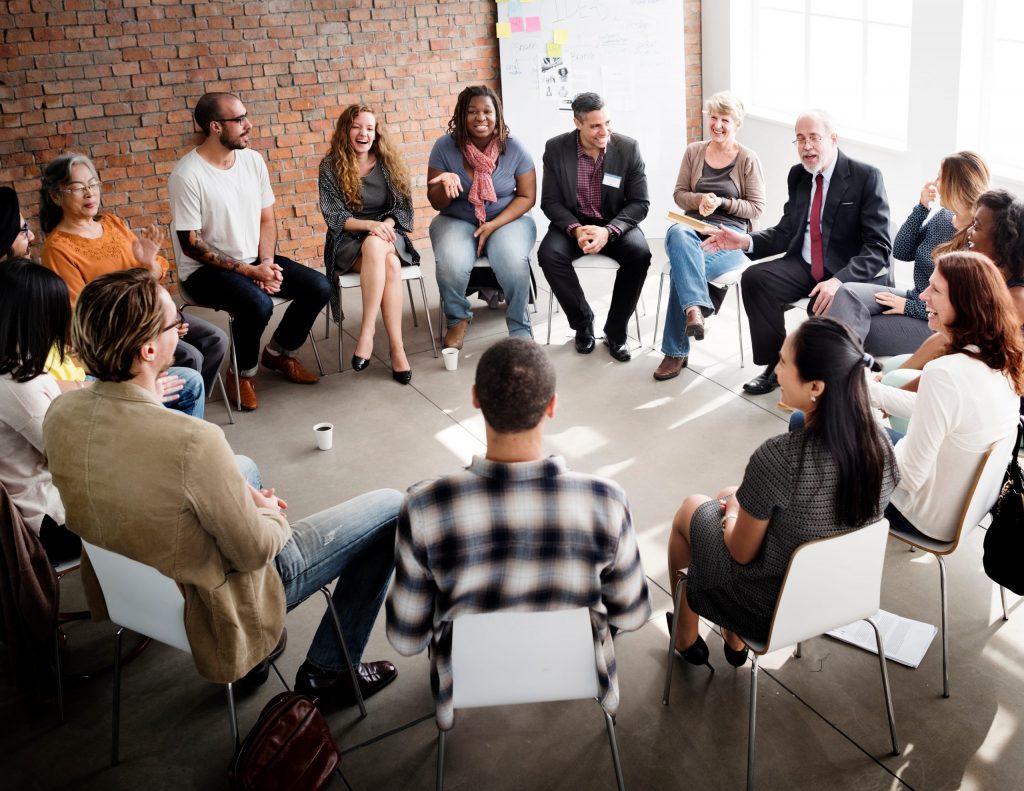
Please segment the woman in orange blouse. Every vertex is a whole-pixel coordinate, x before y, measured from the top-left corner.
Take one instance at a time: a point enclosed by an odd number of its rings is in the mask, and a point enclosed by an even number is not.
[[[158,253],[165,234],[159,226],[151,225],[135,233],[116,214],[100,213],[101,183],[96,168],[87,156],[79,154],[65,154],[52,161],[44,170],[40,195],[40,224],[46,236],[42,251],[42,263],[60,276],[67,284],[72,304],[87,283],[108,272],[134,268],[147,268],[159,281],[165,277],[169,268],[168,261]],[[226,334],[213,324],[189,315],[179,332],[180,337],[175,356],[175,365],[201,371],[207,393],[213,385],[228,347]]]

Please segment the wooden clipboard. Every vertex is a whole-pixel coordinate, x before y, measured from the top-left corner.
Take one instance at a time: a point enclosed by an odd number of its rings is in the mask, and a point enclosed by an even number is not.
[[[670,210],[667,214],[667,219],[673,222],[685,225],[695,230],[699,233],[706,235],[713,233],[719,229],[718,225],[702,221]]]

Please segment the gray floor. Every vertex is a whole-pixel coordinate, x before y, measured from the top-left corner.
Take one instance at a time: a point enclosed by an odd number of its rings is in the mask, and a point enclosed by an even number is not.
[[[564,455],[575,469],[614,477],[629,492],[645,567],[654,585],[655,615],[645,628],[617,639],[622,698],[617,728],[626,782],[631,789],[738,788],[744,786],[749,670],[726,665],[718,638],[704,625],[717,673],[677,664],[670,707],[660,705],[667,638],[662,613],[669,608],[664,552],[670,518],[684,496],[740,481],[748,455],[762,440],[785,429],[785,416],[772,396],[745,397],[739,386],[758,371],[750,361],[740,369],[733,293],[679,379],[657,384],[650,375],[662,356],[650,348],[658,283],[652,272],[645,291],[644,347],[628,365],[613,361],[601,345],[589,358],[575,354],[563,315],[555,313],[550,352],[559,374],[559,408],[548,432],[548,450]],[[876,658],[826,637],[809,641],[800,660],[781,650],[763,658],[755,775],[760,788],[898,789],[1020,788],[1022,753],[1024,613],[1011,595],[1011,621],[1002,622],[997,591],[981,571],[981,530],[949,560],[952,697],[941,698],[941,649],[936,639],[918,670],[889,665],[903,755],[891,757]],[[221,424],[235,450],[252,456],[298,518],[373,487],[404,488],[418,480],[458,468],[483,447],[483,423],[468,397],[477,355],[504,332],[504,312],[478,308],[456,373],[433,358],[421,311],[419,329],[406,314],[406,342],[415,375],[410,387],[391,382],[382,329],[368,370],[337,374],[336,335],[322,341],[323,323],[315,329],[328,374],[316,387],[299,387],[262,372],[257,380],[260,408],[229,427],[221,404],[210,402],[207,418]],[[29,706],[8,685],[0,686],[1,750],[4,788],[222,788],[231,751],[222,690],[199,679],[186,655],[156,644],[125,670],[122,711],[122,765],[109,768],[109,676],[72,683],[67,691],[67,724],[57,727],[53,706]],[[595,702],[460,711],[449,740],[446,781],[449,789],[567,789],[615,787],[602,718]],[[328,716],[349,782],[357,790],[433,787],[436,743],[427,657],[399,658],[386,642],[381,615],[366,657],[392,659],[401,670],[397,682],[369,702],[365,721],[349,710]],[[938,623],[938,572],[934,560],[889,542],[881,606],[913,618]],[[279,666],[290,681],[323,610],[322,600],[309,600],[288,617],[290,644]],[[109,626],[78,623],[69,628],[72,661],[81,669],[109,657]],[[240,726],[246,731],[279,687],[273,680],[239,705]],[[599,316],[608,303],[611,275],[589,272],[583,282]],[[323,420],[336,424],[334,450],[317,451],[311,426]],[[547,330],[547,293],[541,280],[540,312],[533,317],[540,341]],[[429,252],[424,257],[433,321],[437,319],[437,298]],[[349,333],[359,321],[358,290],[346,293]],[[69,603],[79,598],[77,582],[68,580],[63,594]]]

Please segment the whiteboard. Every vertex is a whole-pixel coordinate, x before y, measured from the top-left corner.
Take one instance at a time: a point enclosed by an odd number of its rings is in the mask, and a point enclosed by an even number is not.
[[[574,94],[594,90],[604,98],[613,130],[637,139],[645,162],[651,202],[650,212],[641,227],[649,238],[664,237],[669,224],[665,213],[676,208],[672,195],[686,143],[683,0],[512,0],[497,3],[503,105],[509,130],[535,158],[539,186],[543,177],[542,157],[546,140],[574,128],[569,102]],[[539,201],[533,212],[541,235],[549,224],[540,209]],[[548,48],[564,39],[554,50]]]

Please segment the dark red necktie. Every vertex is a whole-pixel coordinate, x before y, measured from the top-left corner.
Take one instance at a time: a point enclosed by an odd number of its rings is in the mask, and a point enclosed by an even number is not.
[[[820,282],[824,277],[824,261],[821,228],[821,220],[823,185],[823,174],[819,172],[815,178],[816,187],[810,213],[810,225],[811,275],[816,282]]]

